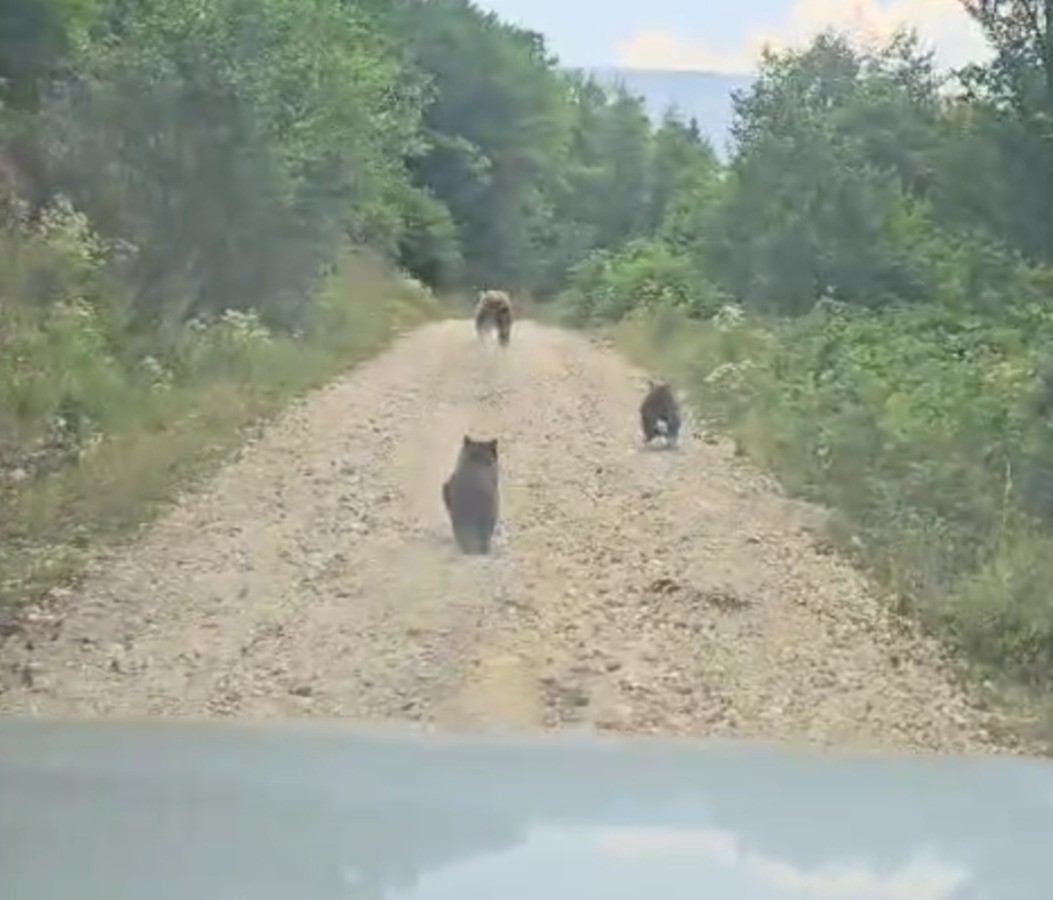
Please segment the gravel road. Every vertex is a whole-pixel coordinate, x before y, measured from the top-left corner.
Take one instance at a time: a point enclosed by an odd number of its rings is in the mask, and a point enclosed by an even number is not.
[[[776,486],[690,420],[677,452],[642,448],[637,413],[645,380],[620,357],[576,334],[527,322],[517,322],[508,350],[477,341],[470,321],[434,323],[403,337],[387,352],[301,402],[269,427],[201,491],[188,495],[137,539],[96,563],[83,584],[0,647],[0,712],[45,715],[204,715],[412,720],[447,729],[540,729],[574,727],[623,732],[732,736],[871,749],[999,752],[1020,750],[1006,722],[959,689],[936,646],[887,613],[862,576],[823,544],[821,511],[783,497]],[[455,549],[439,493],[464,435],[499,438],[502,516],[492,557],[463,557]]]

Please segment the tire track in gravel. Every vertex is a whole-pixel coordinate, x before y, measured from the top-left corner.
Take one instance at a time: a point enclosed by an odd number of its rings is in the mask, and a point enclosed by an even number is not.
[[[296,405],[199,492],[187,496],[135,541],[100,560],[82,586],[0,647],[0,712],[45,715],[160,715],[313,716],[411,720],[454,729],[583,727],[609,731],[730,736],[867,748],[948,751],[1023,751],[1010,722],[965,695],[935,645],[886,612],[861,575],[815,538],[821,511],[784,498],[770,481],[733,456],[730,445],[690,427],[678,453],[643,449],[636,420],[643,375],[581,336],[529,322],[517,323],[509,349],[477,341],[470,321],[445,321],[406,335],[384,354]],[[456,553],[439,494],[465,432],[499,438],[502,516],[492,557],[469,559]]]

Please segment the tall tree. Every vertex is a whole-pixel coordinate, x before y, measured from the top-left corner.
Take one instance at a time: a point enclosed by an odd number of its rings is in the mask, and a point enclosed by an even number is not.
[[[382,38],[348,12],[321,0],[202,0],[190,6],[178,0],[144,0],[108,39],[95,42],[81,57],[79,76],[45,105],[44,118],[55,183],[92,216],[107,235],[128,241],[137,251],[133,268],[139,312],[147,317],[228,307],[260,307],[277,320],[295,320],[314,277],[348,235],[358,242],[392,243],[399,226],[387,200],[403,176],[403,152],[414,143],[417,120],[414,87]]]
[[[416,64],[430,80],[433,93],[424,113],[424,135],[429,149],[411,165],[416,179],[448,207],[458,225],[470,279],[529,286],[544,225],[550,214],[549,189],[555,184],[568,139],[570,119],[561,84],[538,34],[501,23],[494,14],[483,14],[467,0],[407,0],[402,6],[402,27]]]
[[[827,32],[803,51],[766,55],[755,86],[737,98],[734,134],[737,145],[732,167],[733,189],[728,192],[712,243],[713,263],[734,293],[768,309],[806,310],[821,296],[831,294],[845,301],[878,306],[894,299],[920,299],[927,287],[913,261],[917,209],[909,191],[924,163],[925,129],[911,127],[921,119],[918,98],[927,98],[924,65],[898,44],[873,54],[856,49],[842,36]],[[908,139],[901,144],[888,140],[889,128]]]
[[[648,230],[653,232],[659,229],[676,198],[693,187],[700,174],[708,175],[717,169],[717,160],[711,146],[700,135],[697,124],[691,123],[685,124],[674,110],[668,110],[654,134],[650,192],[648,207]]]
[[[973,99],[987,104],[1000,125],[987,133],[1000,160],[996,177],[1002,179],[1000,203],[1009,203],[1017,210],[1012,216],[995,218],[1003,235],[1032,258],[1053,260],[1053,221],[1048,213],[1048,198],[1053,195],[1053,0],[962,0],[964,7],[979,22],[996,52],[992,62],[968,67],[962,74]]]

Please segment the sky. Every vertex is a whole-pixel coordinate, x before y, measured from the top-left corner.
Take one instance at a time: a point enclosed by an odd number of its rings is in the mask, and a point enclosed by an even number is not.
[[[753,71],[761,49],[766,44],[776,48],[798,46],[827,26],[846,28],[859,35],[882,38],[904,23],[915,27],[922,39],[935,50],[938,64],[952,67],[984,57],[987,48],[977,26],[963,13],[959,0],[698,0],[475,0],[477,6],[496,12],[503,19],[543,33],[550,49],[567,65],[587,67],[623,66],[633,68],[691,69],[740,74]]]

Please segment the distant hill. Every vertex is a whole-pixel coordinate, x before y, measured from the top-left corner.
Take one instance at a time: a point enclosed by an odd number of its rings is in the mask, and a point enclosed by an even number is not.
[[[631,93],[642,97],[652,119],[658,120],[671,105],[676,107],[685,118],[695,118],[702,133],[707,136],[720,156],[724,158],[733,115],[732,91],[750,87],[754,80],[752,76],[740,76],[697,71],[627,69],[622,68],[590,69],[595,77],[607,83],[621,83]]]

